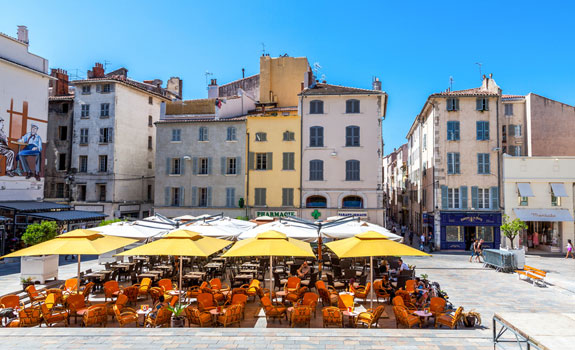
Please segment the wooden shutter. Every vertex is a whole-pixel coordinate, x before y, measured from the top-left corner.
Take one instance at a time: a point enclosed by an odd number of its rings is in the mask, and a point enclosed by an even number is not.
[[[461,186],[460,189],[461,209],[467,209],[468,201],[468,187],[466,186]]]
[[[227,161],[226,157],[221,157],[221,174],[224,175],[227,173],[227,168],[226,170],[227,166],[226,161]]]
[[[490,137],[489,132],[489,122],[482,122],[483,126],[483,140],[489,140]]]
[[[273,168],[273,154],[272,152],[268,152],[266,157],[267,162],[267,166],[266,170],[272,170]]]
[[[282,170],[288,170],[289,168],[289,153],[284,152],[282,162],[283,162],[283,166]]]
[[[443,185],[441,187],[441,195],[442,205],[442,209],[448,209],[448,190],[447,186]]]
[[[476,124],[476,140],[483,140],[483,125],[481,121],[477,121]]]
[[[165,187],[165,204],[166,206],[170,206],[171,202],[170,204],[170,187]]]
[[[471,207],[474,209],[478,209],[478,187],[476,186],[472,186],[471,189],[471,200],[472,198]]]
[[[457,110],[455,111],[459,110],[459,100],[460,99],[456,98],[454,100],[455,103],[454,110]]]
[[[481,98],[477,98],[476,101],[476,110],[480,111],[481,109],[482,111],[482,100]]]
[[[181,206],[185,206],[184,202],[185,198],[184,193],[184,187],[180,187],[179,190],[180,197],[179,200],[179,205]]]
[[[179,158],[180,164],[180,174],[183,175],[185,174],[185,160],[182,156],[182,158]]]
[[[255,160],[254,152],[249,152],[248,155],[248,166],[249,170],[254,170],[254,166]]]
[[[266,196],[266,188],[262,188],[264,189],[261,189],[261,205],[266,205],[267,201],[265,200],[267,199]]]
[[[460,153],[454,153],[454,170],[455,174],[460,174]]]
[[[316,169],[317,177],[318,180],[323,180],[323,161],[321,160],[320,159],[317,163]]]
[[[166,161],[166,175],[169,175],[170,174],[171,166],[171,158],[167,158]]]
[[[491,198],[491,209],[495,210],[499,209],[499,194],[498,187],[496,186],[492,187],[491,188],[491,194],[490,192]]]
[[[242,158],[240,157],[236,157],[236,174],[240,175],[243,173],[241,172],[242,166],[241,168],[242,162]]]
[[[195,185],[194,187],[193,185],[192,190],[191,206],[197,206],[198,204],[198,198],[197,200],[198,194],[198,189]]]
[[[489,174],[490,172],[490,156],[487,152],[485,155],[484,153],[484,170],[486,174]]]
[[[211,175],[212,173],[212,165],[213,161],[212,157],[208,157],[207,160],[208,164],[207,164],[208,166],[208,170],[207,168],[208,175]]]
[[[484,99],[485,103],[484,110],[488,111],[489,109],[489,99],[487,98]]]
[[[207,207],[211,207],[212,205],[212,187],[207,187]]]
[[[514,137],[515,135],[515,125],[511,124],[508,129],[508,133],[510,137]]]
[[[193,157],[192,162],[193,163],[192,166],[193,167],[192,170],[193,175],[197,175],[198,173],[198,157]]]
[[[454,140],[459,140],[460,138],[460,123],[458,122],[454,122]]]

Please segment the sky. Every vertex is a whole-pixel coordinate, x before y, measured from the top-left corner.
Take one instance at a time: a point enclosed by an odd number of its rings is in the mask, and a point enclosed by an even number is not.
[[[317,63],[321,66],[319,77],[325,76],[328,83],[370,89],[373,76],[378,77],[389,96],[388,110],[383,126],[385,154],[404,143],[407,132],[429,95],[449,88],[451,76],[454,90],[472,88],[481,85],[481,74],[493,73],[493,78],[506,94],[526,94],[531,92],[575,106],[575,26],[573,22],[575,2],[563,1],[386,1],[189,1],[31,1],[2,1],[0,13],[0,32],[16,36],[17,25],[28,25],[31,52],[47,58],[51,68],[65,68],[72,77],[84,77],[95,61],[105,63],[107,71],[127,67],[129,77],[138,80],[161,78],[165,83],[172,76],[183,78],[184,99],[206,98],[206,79],[216,78],[220,84],[239,79],[243,67],[247,76],[259,73],[259,57],[263,50],[271,55],[306,56],[312,66]]]

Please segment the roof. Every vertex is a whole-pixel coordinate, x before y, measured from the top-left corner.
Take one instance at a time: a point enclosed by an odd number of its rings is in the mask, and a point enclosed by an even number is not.
[[[502,95],[502,99],[504,100],[517,99],[523,99],[526,97],[522,95]]]
[[[67,221],[84,220],[103,219],[108,216],[106,214],[86,211],[70,210],[66,210],[64,211],[38,212],[28,215],[30,216],[37,217],[45,219],[51,219],[57,221]]]
[[[460,96],[464,97],[469,96],[497,96],[498,94],[488,90],[483,89],[480,87],[477,88],[467,89],[463,90],[449,91],[446,91],[432,94],[430,97],[445,96]]]
[[[64,95],[60,96],[49,96],[49,101],[71,101],[74,99],[74,95]]]
[[[316,84],[303,90],[299,95],[364,95],[381,94],[385,94],[385,92],[378,90],[373,90],[356,88],[322,83],[316,83]]]
[[[0,208],[3,208],[20,211],[36,211],[62,209],[70,209],[70,206],[46,201],[38,202],[40,201],[2,201],[0,204]]]
[[[165,89],[157,87],[153,85],[141,82],[136,81],[119,75],[111,75],[103,77],[96,78],[92,78],[80,80],[75,80],[70,83],[73,84],[81,84],[97,82],[115,82],[123,84],[132,87],[168,100],[167,93]]]
[[[215,116],[195,116],[187,116],[169,117],[165,119],[159,121],[154,124],[186,123],[203,122],[219,122],[240,121],[245,121],[247,116],[227,117],[222,117],[216,120]]]

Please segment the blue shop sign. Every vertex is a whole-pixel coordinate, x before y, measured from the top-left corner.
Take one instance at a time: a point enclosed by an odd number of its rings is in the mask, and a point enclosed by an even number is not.
[[[501,226],[501,213],[478,213],[474,212],[470,213],[460,212],[455,212],[451,213],[441,213],[441,225],[444,226]]]

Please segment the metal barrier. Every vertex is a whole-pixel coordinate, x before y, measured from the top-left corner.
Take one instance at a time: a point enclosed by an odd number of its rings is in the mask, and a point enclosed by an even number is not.
[[[493,267],[498,271],[511,272],[516,269],[516,265],[513,253],[506,251],[494,249],[486,249],[483,251],[484,261],[484,266],[489,266]]]
[[[530,339],[528,335],[524,334],[502,318],[498,315],[496,313],[493,317],[493,337],[494,349],[496,349],[498,343],[506,343],[513,342],[517,344],[521,350],[523,349],[523,344],[525,344],[527,350],[530,350],[532,347],[539,350],[547,350],[547,348],[537,343]],[[515,340],[500,339],[507,331],[511,332],[515,336]],[[499,331],[497,331],[497,325],[498,323],[501,327]]]

